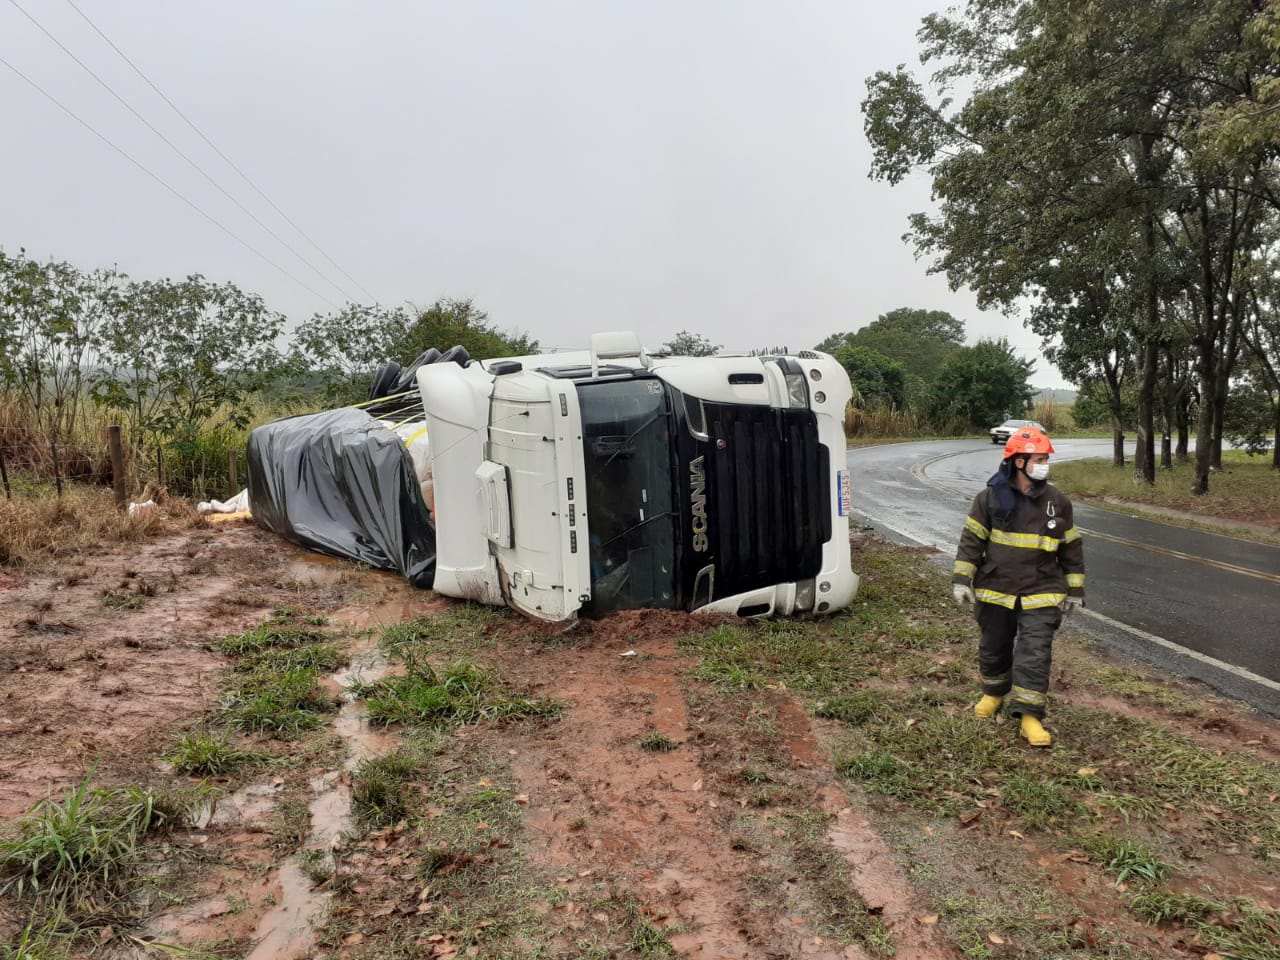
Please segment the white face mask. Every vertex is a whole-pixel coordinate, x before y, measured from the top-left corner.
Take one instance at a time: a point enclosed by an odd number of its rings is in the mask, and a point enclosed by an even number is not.
[[[1028,465],[1027,474],[1033,481],[1041,482],[1048,478],[1050,471],[1050,464],[1046,462],[1044,463],[1033,463]]]

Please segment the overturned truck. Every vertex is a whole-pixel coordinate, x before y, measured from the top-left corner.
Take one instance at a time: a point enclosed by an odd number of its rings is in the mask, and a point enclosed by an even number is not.
[[[849,552],[850,487],[842,420],[852,390],[845,370],[829,355],[805,351],[793,356],[684,357],[646,355],[634,333],[593,335],[589,351],[472,361],[457,353],[434,356],[407,371],[380,371],[372,406],[288,419],[260,427],[249,438],[250,499],[257,522],[303,545],[400,571],[412,582],[450,596],[512,607],[539,619],[558,621],[622,609],[652,607],[758,616],[832,612],[850,603],[858,587]]]

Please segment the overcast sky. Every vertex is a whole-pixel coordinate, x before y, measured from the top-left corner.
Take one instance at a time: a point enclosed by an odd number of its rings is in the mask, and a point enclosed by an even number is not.
[[[0,64],[6,135],[0,154],[0,248],[89,268],[114,264],[139,279],[201,273],[257,292],[294,322],[347,301],[427,304],[440,296],[471,297],[499,326],[528,332],[546,346],[577,346],[595,330],[636,329],[651,346],[686,328],[734,349],[782,345],[797,349],[901,306],[948,310],[965,321],[970,338],[1007,335],[1025,356],[1038,354],[1038,338],[1001,314],[979,312],[967,290],[953,293],[902,240],[908,214],[930,204],[925,178],[894,188],[868,179],[869,155],[858,108],[871,72],[917,62],[915,34],[921,17],[943,5],[929,0],[877,3],[828,0],[621,3],[590,0],[411,2],[73,0],[77,7],[324,251],[299,235],[150,89],[67,0],[0,0],[0,56],[292,278],[205,219]],[[21,12],[25,11],[291,247],[282,244],[171,150]],[[1041,360],[1033,384],[1060,387],[1061,376]]]

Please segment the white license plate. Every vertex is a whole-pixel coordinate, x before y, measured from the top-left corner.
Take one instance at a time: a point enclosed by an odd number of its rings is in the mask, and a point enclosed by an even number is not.
[[[851,482],[851,474],[847,471],[838,471],[839,502],[838,507],[839,516],[846,517],[851,514],[852,499]]]

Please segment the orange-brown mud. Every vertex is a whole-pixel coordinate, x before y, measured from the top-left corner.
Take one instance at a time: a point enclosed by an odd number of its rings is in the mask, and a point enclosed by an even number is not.
[[[762,889],[759,876],[779,868],[749,835],[752,830],[775,844],[786,832],[780,814],[756,799],[740,771],[755,745],[744,731],[761,716],[779,729],[774,760],[789,770],[778,790],[826,816],[825,842],[835,853],[842,884],[887,928],[902,960],[959,957],[921,893],[911,886],[870,805],[850,798],[831,766],[828,730],[783,689],[744,693],[736,703],[700,698],[685,686],[690,666],[673,641],[708,622],[673,612],[632,612],[576,625],[572,643],[556,643],[557,631],[506,620],[484,658],[519,688],[567,704],[563,720],[542,726],[460,729],[460,745],[506,756],[523,806],[525,854],[557,875],[567,894],[553,909],[567,916],[587,911],[603,889],[624,888],[640,901],[643,914],[672,929],[676,955],[701,958],[869,957],[869,952],[824,938],[803,875],[780,873],[775,886]],[[387,670],[366,630],[425,616],[451,604],[395,578],[306,553],[248,525],[226,524],[108,550],[53,575],[0,575],[0,831],[43,798],[59,798],[92,770],[98,783],[134,783],[166,769],[156,758],[215,708],[228,665],[214,641],[259,623],[276,608],[292,605],[348,626],[352,663],[334,683]],[[332,956],[315,945],[332,893],[307,881],[297,855],[280,855],[281,812],[289,803],[310,813],[289,849],[325,853],[350,826],[349,772],[355,760],[390,750],[396,739],[361,722],[358,705],[346,704],[332,720],[338,747],[299,758],[298,770],[231,785],[208,819],[170,838],[169,855],[191,879],[182,898],[134,930],[131,945],[229,943],[235,955],[265,958]],[[375,936],[380,918],[420,914],[415,869],[400,828],[369,833],[348,863],[360,917]],[[1133,922],[1105,891],[1099,871],[1010,835],[1008,855],[1032,858],[1079,908],[1082,929],[1098,922],[1132,935],[1134,945],[1185,958],[1204,953]],[[1217,729],[1203,716],[1184,721],[1189,736],[1230,739],[1251,735],[1273,757],[1275,726],[1223,716]],[[636,742],[657,732],[678,746],[670,751],[640,751]],[[0,915],[6,937],[24,921],[13,912]],[[1000,835],[994,813],[972,826]],[[422,956],[453,956],[438,939]],[[358,929],[341,943],[358,945],[365,935]]]

